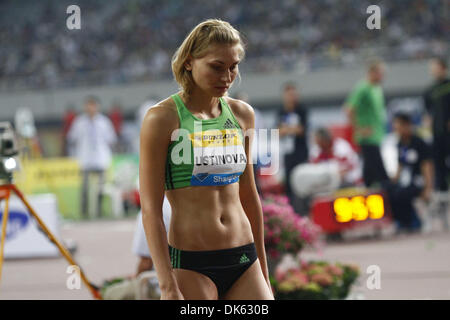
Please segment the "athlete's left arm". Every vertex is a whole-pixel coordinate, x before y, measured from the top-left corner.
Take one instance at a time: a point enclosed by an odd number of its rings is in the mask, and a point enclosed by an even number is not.
[[[239,180],[239,190],[240,200],[246,214],[250,222],[256,247],[257,253],[261,266],[263,274],[270,288],[269,276],[264,241],[264,232],[263,213],[261,204],[255,181],[252,160],[251,147],[253,140],[255,121],[255,114],[253,108],[249,105],[247,103],[235,100],[232,107],[233,112],[242,128],[245,141],[245,151],[247,159],[247,164],[245,169]]]

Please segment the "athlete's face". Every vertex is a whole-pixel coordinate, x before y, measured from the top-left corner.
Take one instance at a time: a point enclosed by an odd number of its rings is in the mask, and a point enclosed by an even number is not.
[[[240,60],[242,50],[241,45],[215,44],[211,46],[206,55],[200,58],[192,59],[188,60],[185,67],[192,72],[194,82],[200,90],[214,97],[220,97],[224,95],[230,87],[238,74],[238,64]]]

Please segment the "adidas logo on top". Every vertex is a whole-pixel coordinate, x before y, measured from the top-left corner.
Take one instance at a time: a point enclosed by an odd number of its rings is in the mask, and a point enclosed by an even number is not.
[[[231,120],[229,119],[227,119],[226,122],[225,122],[223,127],[226,129],[228,129],[235,128],[235,127]]]
[[[246,263],[250,261],[248,257],[247,258],[246,254],[243,254],[240,258],[240,263],[243,264],[241,263]]]

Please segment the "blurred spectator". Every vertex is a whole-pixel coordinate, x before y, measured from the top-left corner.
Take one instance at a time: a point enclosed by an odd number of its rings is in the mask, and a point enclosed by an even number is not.
[[[426,110],[431,117],[432,126],[433,142],[432,147],[436,181],[436,186],[439,191],[444,192],[448,191],[448,182],[450,171],[450,80],[447,75],[447,62],[442,58],[434,58],[430,64],[430,70],[435,82],[428,88],[424,96]]]
[[[278,125],[279,133],[284,145],[284,157],[285,181],[286,193],[293,205],[293,195],[289,181],[289,179],[292,169],[299,164],[307,161],[308,157],[308,150],[306,140],[306,136],[308,125],[308,116],[306,108],[300,101],[300,96],[295,84],[288,82],[283,87],[283,107],[279,112],[278,116],[279,120]]]
[[[397,224],[397,231],[419,231],[421,227],[421,223],[412,201],[419,196],[425,201],[429,201],[431,196],[433,185],[433,168],[430,147],[420,138],[414,134],[412,122],[410,116],[406,114],[398,113],[394,119],[394,129],[399,138],[398,149],[398,170],[392,182],[386,182],[385,186],[388,196],[394,218]]]
[[[261,113],[257,107],[252,106],[254,111],[255,119],[254,128],[254,132],[252,144],[252,151],[251,149],[252,156],[252,160],[255,182],[258,192],[260,192],[260,183],[258,177],[258,170],[260,166],[259,162],[258,147],[258,139],[259,129],[264,129],[265,127],[263,120],[264,120]],[[248,94],[245,92],[238,92],[235,96],[236,99],[243,101],[250,104],[250,100]]]
[[[360,183],[361,177],[359,158],[348,142],[341,138],[333,138],[329,130],[322,128],[317,128],[314,133],[314,139],[315,143],[311,147],[309,158],[309,163],[297,165],[293,168],[289,182],[293,193],[295,194],[294,203],[296,211],[303,215],[308,215],[311,208],[311,202],[316,195],[324,193],[331,193],[340,188],[350,187]]]
[[[118,140],[116,153],[117,152],[123,152],[124,148],[123,144],[124,144],[122,133],[123,117],[122,107],[118,101],[114,101],[112,105],[108,116],[112,124],[116,134]]]
[[[87,0],[77,0],[82,12],[82,30],[78,33],[63,27],[67,16],[61,13],[72,3],[67,0],[55,1],[29,1],[18,3],[13,0],[4,0],[0,13],[0,76],[5,88],[34,88],[69,87],[102,83],[111,84],[166,78],[171,77],[170,62],[170,53],[197,22],[213,16],[228,21],[237,27],[247,39],[246,61],[241,68],[263,72],[291,70],[300,64],[307,70],[342,64],[350,64],[360,61],[367,50],[390,60],[419,59],[449,52],[448,1],[384,1],[380,4],[386,26],[379,32],[365,28],[367,2],[358,0],[335,1],[325,0],[279,1],[261,0],[256,4],[247,0],[212,1],[146,0],[108,2]]]
[[[109,117],[113,125],[115,132],[117,136],[120,136],[122,128],[123,119],[123,115],[121,106],[118,102],[114,102],[110,110]]]
[[[88,96],[84,102],[85,113],[76,117],[68,134],[68,142],[75,144],[76,156],[82,172],[81,213],[83,217],[88,218],[88,200],[90,176],[94,175],[98,177],[98,193],[96,196],[96,202],[97,216],[100,217],[102,213],[103,186],[105,178],[105,170],[110,166],[112,157],[111,150],[117,139],[113,126],[108,118],[99,112],[99,99],[94,96]]]
[[[132,252],[139,257],[139,260],[136,272],[136,276],[143,272],[153,270],[153,263],[149,249],[143,226],[142,217],[142,212],[140,211],[136,219],[136,226],[133,238],[132,248]],[[166,197],[164,197],[163,206],[162,210],[164,223],[167,233],[168,231],[172,212],[170,204]]]
[[[359,81],[347,98],[345,105],[346,110],[354,131],[354,139],[361,149],[363,164],[363,179],[366,186],[369,187],[377,183],[379,184],[388,179],[381,155],[380,150],[380,146],[385,134],[386,118],[385,101],[383,91],[381,85],[384,75],[384,64],[378,60],[373,60],[368,64],[367,78]]]
[[[333,138],[329,130],[322,128],[316,130],[314,135],[315,145],[312,146],[310,156],[310,162],[315,163],[321,163],[331,161],[338,162],[339,172],[341,178],[341,187],[345,187],[354,186],[360,183],[361,177],[361,170],[358,155],[347,141],[341,138]]]
[[[73,106],[69,106],[66,110],[63,117],[63,121],[62,140],[63,147],[62,154],[64,156],[68,156],[72,157],[75,156],[73,149],[70,144],[68,140],[68,134],[72,124],[76,117],[76,113],[74,108]]]

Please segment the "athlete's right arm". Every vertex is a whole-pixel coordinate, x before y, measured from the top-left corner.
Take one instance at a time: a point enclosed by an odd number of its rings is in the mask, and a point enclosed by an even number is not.
[[[155,267],[162,294],[160,299],[184,299],[178,287],[174,273],[170,261],[167,236],[164,224],[162,210],[164,195],[165,167],[168,148],[175,121],[172,111],[168,107],[156,106],[148,111],[142,124],[140,135],[140,154],[139,173],[140,195],[142,211],[142,219],[148,245]]]

